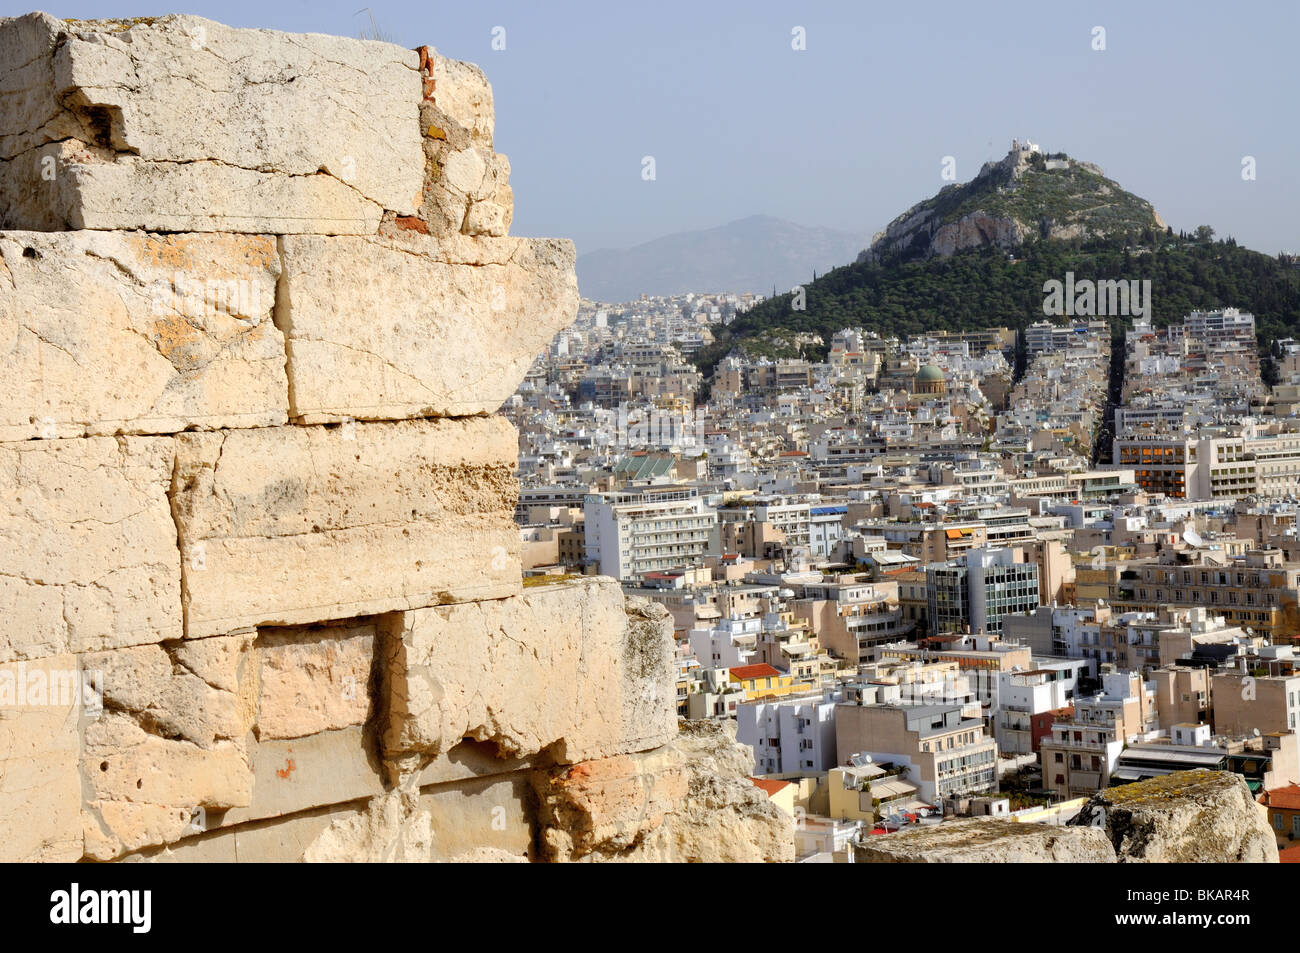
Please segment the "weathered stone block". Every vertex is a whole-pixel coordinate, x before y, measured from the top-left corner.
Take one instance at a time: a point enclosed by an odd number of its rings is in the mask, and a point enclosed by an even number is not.
[[[256,730],[260,740],[301,738],[319,732],[364,725],[371,711],[371,672],[375,649],[375,625],[367,624],[261,630],[258,641],[260,696]]]
[[[284,274],[277,320],[288,341],[292,417],[302,422],[468,415],[495,412],[522,379],[535,356],[575,316],[578,300],[572,243],[560,240],[435,238],[411,232],[400,238],[360,238],[286,237],[282,239]]]
[[[688,770],[671,749],[663,748],[644,754],[619,756],[581,763],[553,772],[537,772],[534,777],[544,829],[543,842],[552,860],[578,860],[594,853],[613,855],[629,849],[664,822],[666,816],[687,798]]]
[[[402,616],[400,630],[392,635],[387,691],[390,719],[384,743],[389,754],[416,751],[439,755],[466,738],[493,743],[501,756],[524,757],[546,750],[563,763],[652,748],[672,738],[676,731],[671,654],[671,619],[664,609],[639,604],[628,607],[616,581],[602,578],[538,587],[511,599],[413,611]]]
[[[147,719],[125,712],[105,711],[101,718],[90,721],[85,728],[81,771],[85,788],[85,849],[88,856],[103,860],[145,847],[169,843],[206,830],[207,815],[250,803],[253,774],[242,742],[219,740],[206,749],[184,739],[164,737],[146,730]]]
[[[78,767],[79,737],[78,721],[82,713],[78,660],[69,654],[34,662],[0,665],[0,862],[50,861],[63,862],[75,861],[82,856],[81,783]]]
[[[429,64],[435,85],[433,98],[437,108],[466,130],[474,144],[489,149],[493,147],[494,121],[494,102],[491,86],[483,70],[475,64],[451,59],[429,49]]]
[[[60,233],[0,232],[0,356],[7,370],[0,378],[0,441],[120,433],[170,433],[188,428],[259,427],[286,423],[288,386],[284,368],[284,341],[271,319],[280,267],[274,239],[263,236],[169,235],[92,232]]]
[[[948,821],[934,825],[883,836],[867,837],[852,846],[856,863],[1115,863],[1114,852],[1102,829],[1087,827],[1065,827],[993,818],[972,818]]]
[[[305,624],[463,600],[500,598],[519,591],[519,538],[514,526],[516,437],[513,428],[499,417],[318,427],[290,427],[179,435],[173,507],[184,555],[183,572],[187,635],[195,638],[253,625]]]
[[[506,156],[494,152],[488,142],[432,102],[421,104],[420,125],[424,134],[423,147],[425,171],[419,216],[436,236],[453,234],[505,236],[513,216],[513,193],[509,183],[510,165]]]
[[[250,757],[254,779],[249,803],[226,812],[216,821],[222,826],[241,824],[247,821],[287,815],[311,809],[341,804],[382,794],[384,785],[375,741],[359,726],[321,732],[302,738],[261,740],[251,743]]]
[[[173,440],[161,437],[101,437],[71,440],[31,441],[0,444],[0,661],[163,641],[181,636],[180,559],[167,497],[173,462]]]
[[[539,797],[540,843],[549,860],[664,862],[788,862],[794,860],[794,832],[792,819],[754,787],[747,776],[752,763],[752,750],[734,742],[734,728],[711,722],[686,722],[671,744],[652,751],[539,772],[533,778]]]
[[[478,66],[447,59],[426,47],[421,49],[421,62],[433,82],[432,96],[420,105],[420,128],[424,137],[425,174],[419,217],[434,234],[506,236],[513,216],[513,193],[509,185],[509,159],[493,151],[493,105],[491,88]]]
[[[1231,772],[1200,770],[1178,772],[1130,784],[1112,786],[1094,794],[1071,823],[1091,826],[1103,832],[1116,852],[1120,863],[1277,863],[1279,857],[1274,833],[1268,825],[1264,809],[1256,803],[1243,778]]]
[[[253,720],[251,682],[241,692],[241,677],[252,640],[251,635],[234,635],[185,642],[177,641],[86,654],[82,659],[85,670],[94,673],[101,687],[103,706],[107,711],[125,713],[149,733],[171,740],[183,740],[203,749],[211,749],[223,740],[242,745]]]
[[[516,772],[432,787],[421,791],[418,802],[419,809],[428,815],[433,838],[433,860],[452,860],[480,849],[500,851],[513,857],[530,858],[533,852],[535,805],[536,798],[526,773]]]
[[[85,829],[87,854],[102,860],[132,850],[169,843],[207,831],[220,813],[250,800],[252,779],[245,741],[253,719],[252,680],[245,678],[252,634],[242,634],[183,643],[178,641],[86,654],[81,663],[102,688],[103,714],[85,724],[82,770],[86,800]]]
[[[42,13],[0,21],[0,46],[8,55],[0,72],[0,157],[9,167],[0,173],[0,204],[8,205],[8,227],[214,231],[372,233],[384,209],[410,215],[418,202],[423,168],[417,110],[422,96],[417,54],[392,44],[317,35],[234,29],[195,16],[177,15],[131,21],[59,21]],[[44,155],[56,158],[53,177],[45,176]]]

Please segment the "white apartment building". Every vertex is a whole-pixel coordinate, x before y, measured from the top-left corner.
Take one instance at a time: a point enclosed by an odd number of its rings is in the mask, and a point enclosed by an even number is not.
[[[667,486],[628,491],[586,495],[584,506],[584,528],[587,562],[597,566],[600,573],[622,580],[634,580],[647,573],[691,566],[707,553],[717,551],[717,515],[693,487]]]
[[[1232,342],[1253,349],[1256,345],[1255,315],[1235,308],[1226,309],[1206,312],[1194,311],[1184,317],[1183,332],[1185,337],[1195,339],[1213,347],[1221,347]]]
[[[1076,698],[1073,717],[1053,724],[1050,737],[1045,737],[1040,744],[1040,759],[1044,786],[1062,798],[1085,796],[1108,786],[1126,744],[1143,739],[1157,728],[1154,683],[1143,683],[1138,673],[1114,672],[1102,676],[1103,691],[1092,697]]]
[[[1033,753],[1035,731],[1044,716],[1067,707],[1072,703],[1081,671],[1088,671],[1083,660],[1042,662],[1034,670],[997,672],[997,700],[993,720],[995,739],[1001,752],[1018,755]]]
[[[713,627],[691,629],[688,637],[692,652],[703,668],[712,669],[724,669],[751,664],[755,661],[758,640],[763,630],[763,619],[756,617],[742,618],[729,618],[721,620]]]
[[[755,774],[775,774],[799,772],[825,772],[836,765],[835,710],[842,697],[832,692],[776,700],[768,699],[741,703],[737,708],[737,741],[754,749]]]
[[[1046,352],[1064,350],[1086,344],[1092,339],[1109,340],[1109,326],[1105,320],[1094,320],[1086,323],[1058,324],[1046,321],[1036,322],[1025,329],[1025,338],[1028,354],[1032,358]]]

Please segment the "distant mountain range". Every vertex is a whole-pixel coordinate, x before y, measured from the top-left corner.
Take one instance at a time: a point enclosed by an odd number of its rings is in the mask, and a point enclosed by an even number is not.
[[[603,249],[580,255],[577,260],[579,290],[584,298],[610,302],[636,300],[642,293],[653,295],[730,291],[771,294],[774,286],[780,294],[812,280],[814,270],[819,274],[854,260],[868,245],[867,235],[800,225],[771,216],[755,215],[711,229],[671,234],[628,249]]]

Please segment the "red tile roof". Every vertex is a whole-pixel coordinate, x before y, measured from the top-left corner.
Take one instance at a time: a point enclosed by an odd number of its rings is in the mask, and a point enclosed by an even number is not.
[[[750,665],[733,667],[729,669],[729,673],[732,677],[742,680],[780,676],[782,672],[767,664],[754,664]]]
[[[1300,863],[1300,845],[1294,845],[1279,850],[1279,863]]]
[[[770,798],[778,793],[787,786],[792,782],[782,780],[772,779],[751,778],[748,779],[757,787],[764,791]]]
[[[1294,783],[1287,786],[1267,791],[1267,804],[1271,807],[1292,810],[1300,810],[1300,786]]]

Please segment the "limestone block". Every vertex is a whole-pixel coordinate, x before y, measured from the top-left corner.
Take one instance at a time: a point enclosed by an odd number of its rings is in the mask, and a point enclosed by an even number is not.
[[[468,132],[474,144],[491,149],[493,144],[494,122],[494,106],[492,88],[483,70],[475,64],[450,59],[430,49],[429,56],[432,77],[435,84],[433,98],[438,108]]]
[[[21,662],[0,666],[0,861],[7,863],[35,861],[71,862],[82,856],[81,783],[78,767],[79,735],[78,722],[86,696],[81,691],[80,674],[76,658],[68,654],[32,662]]]
[[[749,781],[752,751],[734,741],[734,725],[687,721],[669,745],[650,752],[538,773],[533,779],[539,795],[542,828],[539,840],[549,859],[632,862],[788,862],[794,860],[794,831],[791,819]]]
[[[0,661],[163,641],[181,636],[180,558],[167,497],[174,455],[172,439],[161,437],[100,437],[71,440],[30,441],[0,444]]]
[[[54,187],[39,199],[54,221],[14,221],[28,216],[20,204],[10,209],[11,227],[144,228],[160,230],[361,233],[372,231],[384,208],[406,215],[416,210],[423,168],[417,111],[422,95],[417,54],[393,44],[325,36],[232,28],[194,16],[176,15],[130,21],[62,21],[40,14],[0,21],[0,47],[10,54],[0,72],[0,94],[7,125],[0,132],[0,158],[11,162],[0,196],[9,205],[22,185],[38,187],[43,180],[35,152],[66,139]]]
[[[102,689],[103,714],[86,723],[81,768],[86,794],[86,852],[99,860],[137,849],[173,842],[209,829],[210,816],[249,801],[252,779],[245,741],[253,719],[252,681],[246,678],[252,634],[239,634],[185,643],[177,641],[85,654],[81,666]]]
[[[572,242],[558,240],[437,238],[409,232],[400,238],[288,237],[282,239],[284,274],[277,320],[288,341],[291,415],[301,422],[467,415],[495,412],[523,378],[535,356],[575,316],[578,299]]]
[[[371,709],[371,672],[375,646],[375,625],[371,624],[262,629],[258,642],[260,694],[257,722],[259,740],[299,738],[325,731],[364,725]]]
[[[250,803],[252,771],[242,742],[220,740],[205,749],[183,738],[170,738],[147,731],[148,719],[135,714],[106,710],[100,718],[90,721],[85,728],[82,755],[82,778],[86,794],[84,818],[86,855],[102,861],[144,847],[164,844],[205,831],[207,815]]]
[[[455,234],[505,236],[513,216],[513,193],[509,185],[510,164],[506,157],[493,151],[489,142],[433,103],[424,102],[420,111],[420,127],[423,132],[424,180],[421,198],[420,217],[436,235]]]
[[[397,862],[401,863],[426,862],[432,859],[433,845],[432,821],[428,812],[421,809],[419,796],[414,792],[396,790],[373,798],[362,812],[337,818],[306,847],[302,856],[306,862]]]
[[[1242,777],[1231,772],[1199,770],[1177,772],[1130,784],[1109,787],[1094,794],[1071,823],[1094,827],[1105,832],[1121,863],[1278,863],[1277,839]]]
[[[0,232],[0,357],[7,371],[0,378],[0,441],[121,433],[166,433],[195,428],[274,426],[288,421],[283,337],[271,321],[280,266],[274,239],[265,236],[165,235],[95,232],[56,233]]]
[[[249,802],[214,819],[214,824],[226,827],[252,820],[277,817],[311,809],[347,803],[383,793],[384,789],[376,745],[359,725],[342,729],[323,731],[303,738],[260,740],[250,744],[253,784]]]
[[[1103,831],[1098,828],[1022,823],[1000,818],[970,818],[956,820],[882,836],[868,836],[851,846],[856,863],[1114,863],[1115,854]]]
[[[543,843],[552,860],[578,860],[596,852],[610,856],[629,849],[662,824],[667,816],[688,794],[688,769],[670,749],[663,748],[644,754],[620,756],[585,762],[551,772],[536,772],[534,779],[540,804],[540,821],[544,826]]]
[[[534,812],[532,805],[535,799],[527,774],[518,772],[507,775],[498,775],[427,788],[420,792],[419,809],[429,816],[433,840],[433,860],[451,860],[482,850],[501,851],[513,857],[531,858],[533,852]]]
[[[182,583],[189,637],[217,634],[246,626],[304,624],[465,600],[499,598],[518,592],[520,575],[518,534],[514,527],[516,437],[512,427],[499,417],[318,427],[291,427],[179,434],[173,509],[184,555]]]
[[[105,710],[129,714],[144,730],[167,739],[185,741],[209,751],[225,740],[241,746],[253,720],[251,691],[241,691],[241,676],[252,641],[252,635],[232,635],[188,642],[176,641],[87,654],[82,657],[83,669],[96,675]]]
[[[525,757],[547,749],[556,760],[565,763],[656,747],[676,734],[670,617],[640,605],[625,606],[621,588],[613,579],[597,578],[528,589],[515,598],[408,612],[389,642],[393,656],[387,665],[389,720],[384,746],[389,754],[420,750],[435,755],[455,747],[464,737],[494,744],[502,757]]]

